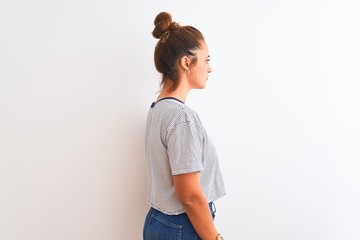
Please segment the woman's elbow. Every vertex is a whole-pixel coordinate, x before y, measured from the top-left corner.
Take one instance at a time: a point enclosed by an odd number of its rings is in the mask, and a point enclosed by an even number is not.
[[[182,205],[183,207],[188,208],[194,207],[199,205],[203,203],[205,199],[202,193],[195,192],[191,193],[187,192],[189,193],[177,193],[176,195],[179,201]]]
[[[196,205],[201,204],[206,200],[201,188],[200,181],[200,176],[199,172],[195,172],[197,173],[192,173],[180,175],[178,175],[174,177],[174,181],[175,193],[177,198],[184,207],[190,206],[189,207]]]

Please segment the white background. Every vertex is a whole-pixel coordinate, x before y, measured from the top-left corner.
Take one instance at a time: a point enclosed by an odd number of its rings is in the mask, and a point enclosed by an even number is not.
[[[0,8],[0,240],[92,240],[141,239],[143,221],[147,211],[144,150],[143,136],[147,111],[159,88],[160,77],[153,65],[153,52],[156,41],[151,35],[154,17],[161,11],[169,11],[175,20],[184,25],[193,25],[202,31],[209,45],[213,70],[206,89],[191,92],[186,103],[197,111],[217,148],[228,195],[217,202],[216,226],[226,239],[277,240],[356,240],[360,239],[360,162],[360,115],[359,111],[360,49],[360,4],[356,1],[305,0],[301,1],[262,0],[232,1],[179,1],[51,0],[1,0]]]

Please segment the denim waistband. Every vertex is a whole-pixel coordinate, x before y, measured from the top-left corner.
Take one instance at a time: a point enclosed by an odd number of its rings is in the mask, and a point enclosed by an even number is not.
[[[187,214],[183,213],[176,215],[169,215],[162,212],[151,207],[146,217],[143,233],[144,239],[152,239],[157,236],[162,236],[166,238],[164,239],[169,239],[169,232],[174,233],[175,231],[178,235],[180,233],[183,238],[181,239],[200,239],[195,230]],[[215,217],[215,213],[216,211],[215,204],[212,202],[209,203],[209,207],[213,220]]]
[[[216,207],[214,202],[210,202],[209,205],[210,210],[212,214],[215,214],[216,212]]]
[[[186,213],[182,213],[177,215],[172,215],[166,214],[154,208],[152,208],[149,210],[153,213],[152,214],[165,217],[168,219],[175,219],[175,218],[179,219],[179,220],[183,218],[187,219],[188,217]],[[216,208],[214,203],[213,202],[209,202],[209,208],[211,213],[214,219],[215,216]]]

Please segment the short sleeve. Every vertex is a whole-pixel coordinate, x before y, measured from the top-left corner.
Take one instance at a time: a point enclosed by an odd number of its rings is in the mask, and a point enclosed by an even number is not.
[[[172,175],[175,175],[193,172],[198,172],[203,170],[204,168],[202,161],[203,149],[203,132],[200,126],[190,122],[187,122],[178,124],[172,128],[167,132],[167,151],[169,159]]]

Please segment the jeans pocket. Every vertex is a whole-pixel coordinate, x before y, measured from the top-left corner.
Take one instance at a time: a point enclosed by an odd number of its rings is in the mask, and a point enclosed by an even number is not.
[[[153,215],[149,221],[149,222],[146,228],[145,239],[148,240],[181,240],[182,230],[182,225],[175,224],[168,221],[158,216]]]

